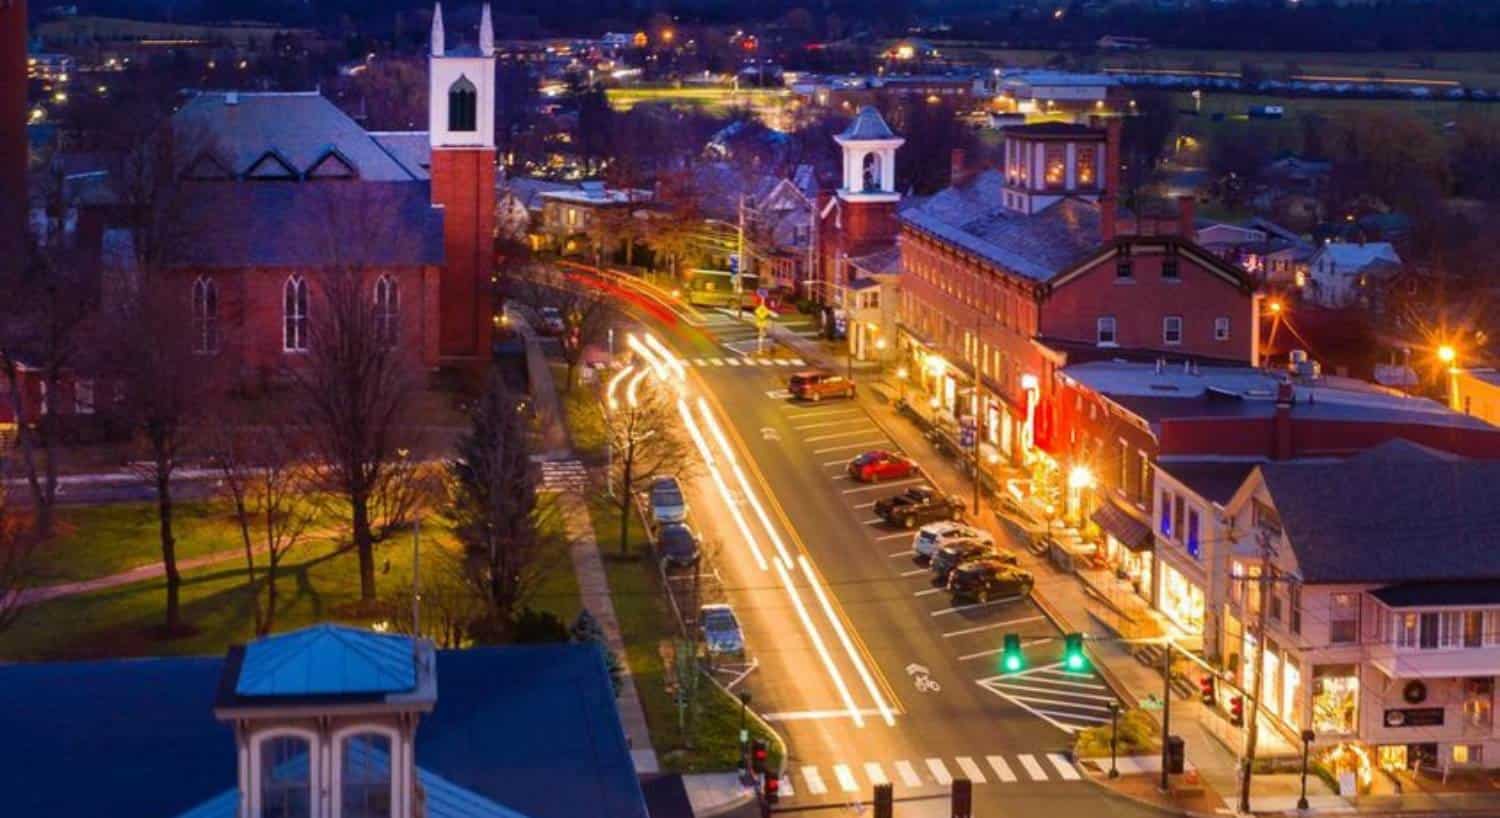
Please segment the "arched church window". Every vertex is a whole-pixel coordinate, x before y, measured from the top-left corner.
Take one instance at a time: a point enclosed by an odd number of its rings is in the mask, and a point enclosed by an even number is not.
[[[260,818],[308,818],[311,814],[311,771],[309,762],[310,746],[307,738],[291,735],[279,735],[262,740],[259,745],[260,793]]]
[[[201,276],[194,281],[192,295],[193,346],[194,352],[206,354],[216,352],[219,346],[219,337],[217,291],[216,284],[212,278]]]
[[[293,275],[287,281],[284,287],[284,351],[306,351],[308,347],[308,286],[306,280],[300,276]]]
[[[399,294],[396,279],[389,275],[383,275],[375,282],[374,299],[376,337],[379,343],[391,347],[397,342],[399,322]]]
[[[875,153],[871,152],[866,154],[863,160],[863,192],[879,192],[882,188],[881,158]]]
[[[342,746],[339,783],[340,811],[341,818],[388,818],[392,815],[391,738],[383,733],[360,733],[344,738]]]
[[[462,76],[451,85],[448,92],[448,129],[453,132],[472,132],[476,130],[477,114],[477,89],[466,77]]]

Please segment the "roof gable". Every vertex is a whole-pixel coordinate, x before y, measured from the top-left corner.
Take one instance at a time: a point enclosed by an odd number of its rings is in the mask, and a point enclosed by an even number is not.
[[[275,149],[267,151],[247,168],[244,175],[247,179],[264,180],[294,180],[300,178],[297,170],[293,168],[290,162]]]
[[[1103,246],[1096,253],[1064,272],[1052,278],[1048,283],[1049,290],[1055,290],[1085,276],[1098,266],[1118,255],[1120,246],[1139,244],[1158,244],[1175,246],[1180,257],[1187,259],[1212,276],[1248,294],[1253,290],[1253,285],[1241,269],[1211,253],[1202,252],[1193,244],[1174,237],[1155,236],[1151,237],[1125,236]]]
[[[360,629],[324,624],[258,640],[247,645],[235,688],[236,695],[273,697],[402,692],[413,690],[417,684],[413,642],[409,637],[381,634]]]
[[[358,176],[357,171],[351,162],[335,147],[330,146],[318,160],[306,170],[306,177],[310,179],[343,179],[354,178]]]

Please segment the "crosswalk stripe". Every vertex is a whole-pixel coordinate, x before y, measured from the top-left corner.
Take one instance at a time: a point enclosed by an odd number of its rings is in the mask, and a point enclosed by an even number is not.
[[[907,761],[902,760],[894,763],[896,771],[905,786],[910,787],[920,787],[923,783],[921,778],[916,771],[912,764]]]
[[[962,756],[955,758],[956,763],[972,783],[979,784],[986,783],[986,779],[979,765],[970,757]]]
[[[873,784],[880,785],[889,783],[889,780],[880,764],[873,762],[865,762],[864,767],[867,776]]]
[[[1006,783],[1012,783],[1018,779],[1004,758],[1000,756],[991,755],[986,757],[987,762],[994,771],[1001,782]]]
[[[810,766],[804,766],[802,769],[802,774],[807,786],[809,794],[816,795],[821,795],[827,792],[827,788],[822,779],[816,767]]]
[[[1044,781],[1049,779],[1045,771],[1033,756],[1029,754],[1020,754],[1017,758],[1032,780],[1037,781]]]
[[[934,778],[940,786],[947,786],[951,784],[953,779],[951,775],[941,759],[937,758],[929,758],[924,761],[932,773]]]
[[[1062,778],[1066,780],[1079,780],[1080,776],[1076,768],[1062,755],[1058,753],[1050,753],[1046,756]]]
[[[1066,720],[1077,721],[1099,724],[1107,723],[1111,720],[1105,717],[1075,712],[1060,711],[1041,708],[1028,708],[1034,713]]]
[[[703,358],[695,358],[693,361],[693,365],[701,367],[707,365],[707,359]]]
[[[709,363],[715,366],[721,367],[725,365],[724,359],[716,357],[709,359]]]
[[[1106,702],[1115,700],[1114,697],[1096,694],[1079,692],[1051,687],[1034,686],[1016,682],[999,682],[997,686],[1009,691],[1018,691],[1058,696],[1065,696],[1080,699],[1102,701]]]
[[[806,365],[804,360],[800,358],[793,358],[789,360],[789,365],[799,367]]]
[[[765,367],[774,366],[775,364],[774,360],[762,358],[758,360],[759,365]]]
[[[843,764],[838,764],[833,767],[834,774],[837,779],[841,789],[845,792],[856,792],[858,789],[858,784],[849,768]]]
[[[780,792],[783,797],[792,798],[795,794],[795,790],[793,784],[793,775],[787,774],[780,782]]]
[[[727,364],[731,366],[736,366],[736,367],[741,365],[741,361],[736,358],[730,358],[726,360]]]
[[[1009,698],[1033,704],[1050,705],[1099,712],[1108,712],[1108,707],[1078,702],[1077,701],[1053,699],[1039,696],[1021,695],[1012,694]]]

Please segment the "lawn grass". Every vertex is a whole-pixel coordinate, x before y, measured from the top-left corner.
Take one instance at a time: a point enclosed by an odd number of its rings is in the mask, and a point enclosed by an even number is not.
[[[553,373],[554,383],[558,386],[565,424],[568,430],[574,452],[589,462],[604,462],[608,440],[608,433],[602,412],[599,393],[593,384],[586,384],[581,381],[570,391],[563,391],[562,386],[566,381],[566,367],[555,362],[550,365]]]
[[[56,515],[56,539],[39,551],[38,584],[63,583],[105,576],[161,561],[160,533],[155,502],[58,507]],[[229,502],[220,500],[196,500],[174,504],[174,533],[179,561],[221,552],[239,553],[243,547],[237,523]],[[314,529],[331,529],[341,526],[346,513],[336,504],[330,504],[314,524]]]

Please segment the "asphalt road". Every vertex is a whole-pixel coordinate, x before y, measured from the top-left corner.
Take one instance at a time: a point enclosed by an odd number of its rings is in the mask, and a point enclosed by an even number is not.
[[[712,555],[719,585],[743,621],[750,656],[721,677],[752,693],[755,708],[768,716],[790,745],[780,811],[841,811],[870,798],[873,783],[892,782],[900,815],[946,814],[946,792],[953,777],[966,776],[975,782],[975,815],[1158,815],[1103,793],[1063,756],[1075,729],[1106,721],[1112,692],[1094,673],[1065,673],[1057,665],[1062,649],[1060,634],[1029,599],[998,600],[986,605],[956,605],[909,554],[913,532],[892,529],[874,519],[873,502],[926,481],[919,479],[868,486],[849,481],[842,470],[848,459],[869,448],[895,448],[859,401],[792,402],[783,391],[797,361],[767,364],[746,360],[755,330],[718,314],[703,328],[722,344],[719,355],[706,355],[702,344],[673,343],[699,392],[705,393],[743,467],[743,488],[727,465],[719,470],[742,520],[758,516],[744,494],[756,494],[776,534],[756,534],[761,560],[746,546],[734,513],[710,487],[712,474],[697,480],[694,516],[706,535],[723,545]],[[1021,634],[1029,662],[1022,673],[1002,676],[998,668],[1000,646],[1007,631]],[[774,565],[778,549],[803,569],[783,581]],[[1002,531],[994,532],[1001,547],[1021,547]],[[887,725],[881,705],[885,704],[894,723]]]

